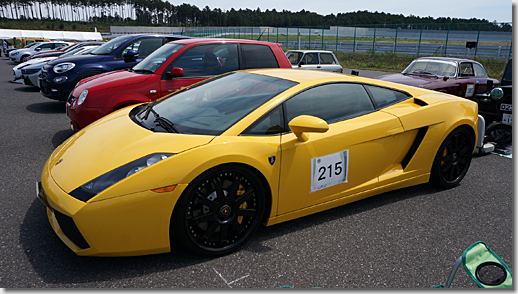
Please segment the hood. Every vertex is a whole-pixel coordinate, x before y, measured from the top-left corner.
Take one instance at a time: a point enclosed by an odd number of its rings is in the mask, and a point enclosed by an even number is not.
[[[117,70],[119,71],[114,71],[96,75],[85,79],[81,81],[81,84],[77,86],[77,91],[74,91],[79,93],[87,88],[91,91],[96,91],[103,90],[120,86],[126,87],[130,85],[138,84],[143,82],[150,78],[153,74],[139,74],[127,71],[128,70]]]
[[[433,83],[438,81],[442,81],[442,79],[433,76],[419,75],[412,75],[394,74],[386,75],[378,77],[375,79],[391,82],[403,84],[418,87],[424,87],[428,84]]]
[[[58,57],[47,57],[45,58],[32,59],[23,64],[25,64],[27,66],[32,66],[37,65],[42,66],[48,62],[57,58]]]
[[[59,63],[70,62],[77,64],[90,63],[95,63],[99,62],[107,56],[108,55],[70,55],[72,56],[61,57],[52,61],[49,62],[49,65],[53,66],[59,64]]]
[[[118,167],[150,154],[157,153],[178,153],[207,144],[215,137],[213,136],[195,135],[164,133],[154,133],[138,125],[129,118],[130,107],[106,116],[93,123],[88,127],[75,134],[57,148],[48,160],[47,167],[53,179],[62,189],[68,193],[89,181]]]

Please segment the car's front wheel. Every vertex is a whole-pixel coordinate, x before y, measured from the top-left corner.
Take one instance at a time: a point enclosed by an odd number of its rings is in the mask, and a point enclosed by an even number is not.
[[[461,126],[453,130],[445,139],[441,145],[435,157],[431,172],[430,182],[438,186],[445,188],[450,188],[456,186],[463,179],[466,174],[471,162],[474,143],[472,136],[466,128]]]
[[[21,57],[21,62],[23,63],[28,61],[30,56],[29,55],[25,55]]]
[[[231,252],[243,244],[250,237],[260,224],[264,215],[266,194],[261,182],[250,169],[237,165],[227,165],[208,170],[197,178],[189,185],[180,198],[174,210],[171,225],[171,242],[177,240],[185,247],[195,253],[210,256],[218,256]]]

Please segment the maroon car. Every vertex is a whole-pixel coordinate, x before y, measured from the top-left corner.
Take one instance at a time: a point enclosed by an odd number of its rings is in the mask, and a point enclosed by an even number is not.
[[[467,59],[439,57],[422,57],[414,60],[402,73],[380,76],[377,79],[414,86],[437,91],[451,94],[467,98],[473,98],[475,94],[480,94],[486,92],[488,80],[492,80],[495,87],[499,85],[499,80],[489,78],[486,72],[481,64],[475,61]]]

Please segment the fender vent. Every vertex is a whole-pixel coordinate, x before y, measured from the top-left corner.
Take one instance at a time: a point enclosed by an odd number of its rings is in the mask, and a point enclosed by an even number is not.
[[[424,101],[418,98],[414,98],[414,103],[421,106],[426,106],[429,104]]]
[[[419,129],[418,133],[415,138],[413,143],[408,152],[405,156],[401,163],[401,167],[402,166],[404,170],[408,164],[415,154],[422,141],[423,140],[428,128],[428,126]]]

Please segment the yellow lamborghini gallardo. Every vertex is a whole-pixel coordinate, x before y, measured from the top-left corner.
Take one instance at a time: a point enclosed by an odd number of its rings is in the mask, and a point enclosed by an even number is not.
[[[128,107],[108,115],[75,134],[57,148],[46,162],[37,188],[39,197],[46,205],[48,218],[55,232],[66,245],[78,255],[103,256],[124,256],[169,252],[173,241],[196,253],[212,256],[222,255],[236,249],[251,237],[260,224],[268,226],[328,209],[391,190],[428,182],[447,188],[455,187],[463,178],[469,167],[477,138],[478,109],[476,103],[462,98],[418,88],[354,76],[318,71],[283,69],[259,69],[228,73],[181,90],[154,102]]]

